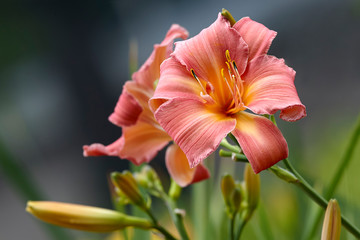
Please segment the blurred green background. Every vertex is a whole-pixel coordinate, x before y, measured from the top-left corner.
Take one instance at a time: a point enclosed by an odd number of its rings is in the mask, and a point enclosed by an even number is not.
[[[107,121],[121,92],[123,83],[129,79],[129,41],[135,38],[139,47],[139,64],[143,63],[152,51],[153,44],[160,42],[172,23],[177,23],[187,28],[192,37],[214,21],[222,7],[229,10],[237,20],[246,15],[278,32],[269,53],[285,60],[287,64],[297,71],[295,83],[302,102],[306,105],[308,116],[297,123],[277,121],[290,146],[290,160],[319,191],[325,190],[343,154],[360,110],[360,0],[319,0],[289,1],[285,0],[219,1],[132,0],[114,1],[15,1],[5,0],[0,3],[0,151],[1,155],[0,180],[0,239],[14,240],[21,239],[50,239],[47,231],[40,222],[24,211],[26,201],[37,199],[70,202],[112,208],[105,176],[112,170],[123,170],[128,166],[126,161],[115,158],[83,158],[82,145],[97,142],[109,144],[121,135],[121,130]],[[299,239],[307,225],[311,214],[317,207],[294,187],[280,181],[265,171],[262,175],[262,204],[254,219],[244,232],[244,239]],[[357,146],[355,155],[335,195],[339,201],[342,212],[360,227],[360,176],[360,147]],[[222,210],[218,204],[222,202],[216,178],[225,171],[234,171],[238,179],[242,178],[242,164],[233,165],[229,159],[215,157],[216,165],[223,164],[211,181],[215,182],[210,189],[214,197],[210,202],[210,218],[218,226]],[[96,239],[105,236],[74,231],[67,231],[73,238]],[[165,177],[162,152],[151,164]],[[272,230],[263,237],[264,213],[269,221]],[[186,190],[182,199],[182,206],[186,206],[191,192]],[[341,239],[354,239],[344,233]],[[19,179],[27,183],[13,181]],[[15,179],[12,173],[19,174]],[[204,184],[196,187],[201,190]],[[15,171],[18,166],[22,172]]]

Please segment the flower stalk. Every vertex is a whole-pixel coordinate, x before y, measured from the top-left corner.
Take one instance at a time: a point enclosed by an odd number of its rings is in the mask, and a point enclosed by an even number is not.
[[[186,230],[184,223],[184,214],[180,213],[181,212],[176,210],[178,210],[176,202],[179,197],[180,197],[181,193],[181,187],[173,180],[171,180],[171,185],[169,191],[169,195],[166,195],[164,191],[160,192],[160,197],[164,202],[173,221],[175,225],[180,236],[181,240],[188,240],[190,239]]]
[[[353,131],[349,142],[344,155],[339,164],[328,188],[324,195],[326,199],[328,199],[332,197],[340,182],[342,177],[344,174],[345,170],[349,165],[353,157],[355,150],[360,138],[360,114],[359,116]],[[308,231],[305,235],[305,239],[308,239],[315,235],[317,229],[321,219],[321,211],[318,211],[315,215],[313,222],[312,227],[309,232]]]
[[[290,181],[290,183],[294,184],[304,191],[311,199],[321,207],[326,210],[328,203],[328,202],[325,198],[314,190],[311,186],[296,170],[292,165],[288,159],[287,157],[283,162],[288,171],[296,177],[297,179],[296,181]],[[344,227],[353,235],[357,238],[360,238],[360,230],[354,225],[343,215],[341,215],[341,222]],[[273,172],[276,176],[285,181],[289,182],[289,178],[287,177],[285,178],[281,175],[285,173],[283,172],[279,175],[277,171],[281,168],[277,167],[272,167],[271,172]],[[224,150],[222,153],[223,157],[224,155]],[[292,176],[293,180],[296,180]],[[225,154],[229,155],[227,154],[225,150]],[[276,171],[272,170],[276,169]]]

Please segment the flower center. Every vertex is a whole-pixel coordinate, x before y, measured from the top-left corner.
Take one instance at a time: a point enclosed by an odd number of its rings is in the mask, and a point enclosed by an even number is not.
[[[219,85],[219,89],[215,89],[213,85],[210,81],[200,80],[193,69],[190,70],[193,77],[198,82],[202,89],[200,95],[207,103],[211,104],[216,103],[221,106],[222,109],[224,109],[226,114],[234,114],[238,112],[246,109],[242,101],[241,97],[244,91],[243,81],[240,76],[238,69],[235,62],[231,59],[230,54],[228,50],[225,51],[226,60],[227,72],[226,74],[224,67],[220,71],[223,82],[219,81],[221,85],[227,85],[223,87]],[[219,100],[224,98],[220,96],[225,96],[226,101]]]
[[[227,112],[225,113],[232,114],[233,114],[246,109],[246,108],[242,101],[241,97],[244,91],[243,81],[241,78],[236,65],[235,61],[231,60],[229,50],[225,50],[225,54],[227,61],[225,62],[227,66],[228,70],[229,79],[227,79],[224,72],[224,68],[221,69],[221,75],[228,88],[229,91],[232,96],[232,100],[230,104],[228,105]]]

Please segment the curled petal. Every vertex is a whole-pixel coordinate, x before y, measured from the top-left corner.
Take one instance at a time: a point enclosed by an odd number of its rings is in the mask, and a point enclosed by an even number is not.
[[[152,125],[142,122],[138,122],[137,124],[130,127],[123,127],[123,133],[122,138],[124,143],[121,149],[119,149],[119,157],[124,159],[128,159],[137,165],[151,161],[160,150],[166,146],[171,139],[164,131]]]
[[[285,65],[284,60],[268,55],[264,55],[256,58],[249,62],[248,68],[242,76],[245,82],[245,90],[243,100],[246,106],[255,113],[260,114],[273,114],[277,111],[281,109],[280,118],[287,121],[295,121],[306,116],[305,106],[301,103],[294,84],[295,72],[294,70]]]
[[[180,148],[175,144],[173,144],[167,148],[165,159],[166,159],[166,165],[170,175],[179,186],[184,187],[189,185],[209,178],[210,174],[206,167],[200,164],[195,168],[190,168],[189,163],[186,156]]]
[[[236,120],[212,109],[206,107],[203,102],[191,99],[176,98],[168,101],[160,106],[155,113],[155,117],[164,129],[174,140],[185,153],[191,167],[195,167],[197,165],[204,159],[217,149],[221,141],[228,133],[234,129]]]
[[[258,56],[263,55],[267,53],[273,40],[277,34],[275,31],[270,30],[262,24],[252,20],[248,17],[244,17],[237,22],[233,27],[238,30],[241,36],[249,47],[249,61],[254,58]]]
[[[93,156],[118,156],[118,154],[119,150],[123,147],[124,143],[123,138],[120,138],[113,143],[109,145],[105,146],[103,144],[97,143],[92,144],[83,146],[83,155],[84,157]]]
[[[138,71],[133,74],[132,79],[141,85],[148,89],[153,89],[153,84],[155,80],[159,79],[160,71],[160,65],[165,59],[169,57],[170,53],[172,52],[173,42],[176,38],[180,38],[184,39],[188,37],[188,32],[182,27],[174,23],[169,30],[164,40],[159,44],[154,45],[154,49],[151,55]]]
[[[248,58],[248,47],[240,35],[238,31],[231,27],[228,21],[219,13],[217,20],[209,27],[203,30],[196,36],[190,39],[176,43],[175,51],[172,55],[181,62],[181,64],[185,65],[188,71],[193,69],[198,77],[203,80],[211,83],[216,90],[221,91],[224,87],[224,80],[221,74],[221,69],[223,68],[227,71],[227,65],[226,50],[228,50],[231,58],[235,61],[239,74],[242,74],[245,70]]]
[[[237,121],[235,130],[231,132],[236,138],[249,161],[255,173],[259,173],[261,171],[266,169],[280,161],[288,157],[288,149],[286,141],[278,128],[267,118],[244,112],[242,112],[237,115]]]
[[[138,117],[142,111],[142,107],[140,105],[132,95],[128,93],[125,87],[124,88],[122,94],[121,94],[113,112],[109,117],[109,121],[118,126],[130,126],[136,123]]]
[[[151,89],[145,88],[141,85],[139,83],[132,81],[130,81],[125,84],[124,88],[133,96],[140,105],[142,109],[142,111],[138,118],[138,121],[141,121],[146,122],[153,125],[158,125],[157,121],[156,121],[152,112],[149,107],[148,103],[149,99],[153,96],[155,90]]]
[[[161,73],[160,77],[154,96],[151,98],[149,103],[152,110],[154,111],[166,100],[180,97],[185,98],[195,99],[199,98],[200,93],[202,89],[198,82],[194,79],[190,72],[186,70],[185,66],[181,65],[177,59],[171,57],[165,60],[161,66]]]

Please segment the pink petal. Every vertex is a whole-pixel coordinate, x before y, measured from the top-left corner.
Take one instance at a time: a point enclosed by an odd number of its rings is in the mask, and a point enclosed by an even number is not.
[[[150,98],[153,94],[155,90],[145,88],[137,83],[133,81],[127,81],[124,86],[122,95],[121,95],[113,113],[109,116],[109,121],[116,125],[121,127],[134,125],[139,120],[155,125],[159,125],[158,124],[154,117],[152,112],[149,107],[148,102]]]
[[[154,92],[154,90],[145,88],[143,86],[136,82],[132,81],[126,83],[124,87],[137,101],[141,106],[142,108],[142,112],[140,116],[139,117],[138,121],[141,121],[146,122],[153,125],[158,125],[157,121],[156,121],[152,112],[149,107],[148,103],[149,99],[153,96]]]
[[[188,37],[188,32],[183,28],[177,24],[173,24],[169,30],[164,40],[159,44],[154,45],[154,49],[151,55],[138,71],[133,74],[132,79],[137,82],[144,87],[149,89],[153,89],[153,84],[155,80],[159,79],[160,71],[160,65],[165,59],[169,57],[169,56],[172,51],[173,46],[173,42],[176,38],[180,38],[184,39]]]
[[[186,156],[180,148],[175,144],[171,144],[167,149],[165,158],[166,160],[166,165],[170,175],[175,181],[179,186],[184,187],[193,183],[208,179],[210,176],[210,174],[206,167],[200,164],[195,168],[190,168],[189,163]]]
[[[202,90],[200,85],[186,69],[177,59],[171,57],[166,59],[161,66],[161,73],[160,77],[154,96],[151,98],[149,103],[152,110],[154,111],[166,100],[179,97],[184,98],[195,99],[199,98],[199,94]]]
[[[171,139],[163,130],[152,125],[142,122],[138,122],[134,125],[129,127],[122,127],[123,135],[118,140],[111,144],[107,146],[98,143],[92,144],[89,146],[83,146],[83,154],[85,157],[90,156],[117,156],[123,159],[127,159],[137,165],[147,162],[151,161],[162,148],[166,146]]]
[[[227,73],[226,57],[225,53],[227,49],[229,51],[231,59],[235,61],[240,75],[242,74],[246,67],[248,56],[248,47],[238,32],[238,31],[231,27],[228,21],[220,14],[217,19],[210,27],[203,30],[196,36],[188,40],[177,42],[173,56],[179,60],[187,69],[189,71],[193,69],[198,77],[203,80],[211,82],[211,83],[217,91],[224,92],[221,90],[224,86],[224,79],[222,78],[221,71],[222,67]]]
[[[306,116],[305,106],[300,101],[294,83],[295,71],[287,66],[285,64],[283,59],[278,59],[275,57],[267,55],[263,55],[256,58],[249,62],[246,72],[242,75],[242,79],[245,81],[245,91],[243,97],[244,104],[253,112],[259,114],[274,114],[276,111],[281,110],[280,116],[283,120],[290,121],[295,121]]]
[[[244,112],[237,113],[237,122],[235,130],[232,133],[238,141],[244,153],[248,159],[255,173],[259,173],[263,170],[268,168],[275,164],[279,161],[288,157],[288,149],[286,141],[277,127],[267,118]]]
[[[171,139],[163,130],[156,127],[147,123],[142,122],[138,122],[137,124],[130,127],[124,127],[122,136],[124,143],[121,149],[119,149],[119,157],[125,159],[131,160],[134,164],[139,165],[143,163],[151,161],[161,149],[165,147]]]
[[[119,150],[123,147],[124,143],[123,138],[120,138],[113,143],[107,146],[105,146],[102,144],[96,143],[89,145],[87,145],[83,146],[83,155],[84,157],[93,156],[118,156],[118,154]]]
[[[216,150],[222,140],[230,131],[234,129],[236,120],[225,115],[215,109],[207,108],[203,102],[191,99],[186,99],[178,98],[170,100],[159,107],[155,113],[156,118],[165,131],[169,134],[185,153],[187,157],[191,167],[194,167]]]
[[[248,17],[244,17],[237,22],[233,27],[238,30],[241,36],[249,47],[249,61],[254,58],[258,56],[263,55],[267,53],[273,40],[277,34],[275,31],[270,30],[262,24],[252,20]]]
[[[130,126],[136,123],[138,117],[142,111],[142,107],[140,105],[132,95],[128,93],[125,87],[124,87],[122,92],[116,105],[114,111],[109,117],[109,121],[118,126]]]

